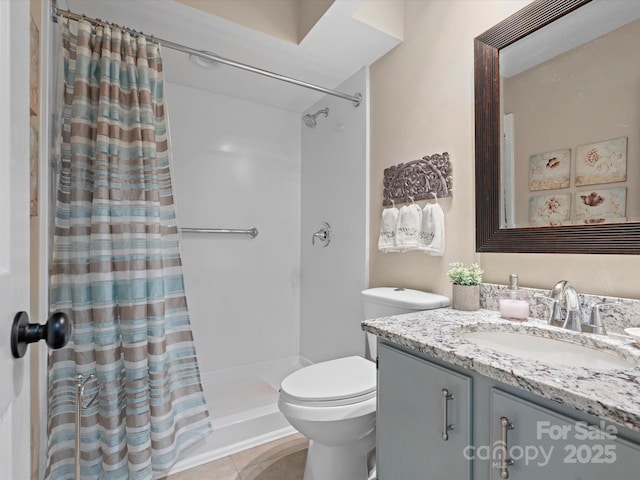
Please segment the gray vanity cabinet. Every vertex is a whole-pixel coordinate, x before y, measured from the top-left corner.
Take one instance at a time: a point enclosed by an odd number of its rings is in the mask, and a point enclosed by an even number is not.
[[[640,446],[618,437],[616,427],[609,424],[589,425],[499,390],[491,388],[491,430],[490,449],[483,450],[480,443],[475,444],[475,454],[484,458],[491,451],[491,479],[536,480],[544,479],[553,480],[577,479],[582,480],[630,480],[640,478]]]
[[[378,342],[377,462],[378,480],[527,480],[640,480],[640,436],[635,432],[603,422],[594,417],[538,397],[531,393],[445,363],[418,353],[413,354],[401,347]]]
[[[471,462],[465,456],[465,448],[471,444],[471,377],[434,364],[428,361],[381,344],[378,349],[379,362],[377,412],[377,464],[378,480],[460,480],[471,479]]]

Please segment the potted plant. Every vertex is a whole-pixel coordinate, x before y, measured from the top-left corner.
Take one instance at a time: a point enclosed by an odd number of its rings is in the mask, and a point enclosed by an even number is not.
[[[484,272],[476,262],[470,266],[466,266],[462,263],[458,262],[454,262],[449,265],[450,269],[447,273],[453,285],[452,302],[452,308],[460,310],[472,311],[479,309],[479,286],[482,280],[482,275]]]

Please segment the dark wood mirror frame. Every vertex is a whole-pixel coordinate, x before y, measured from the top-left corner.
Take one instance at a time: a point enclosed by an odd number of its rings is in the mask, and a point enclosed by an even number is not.
[[[476,252],[592,254],[640,254],[640,223],[556,226],[500,229],[500,150],[501,146],[500,131],[500,103],[499,50],[586,4],[592,0],[536,0],[476,38],[475,46],[475,127],[476,149],[475,153],[476,223]]]

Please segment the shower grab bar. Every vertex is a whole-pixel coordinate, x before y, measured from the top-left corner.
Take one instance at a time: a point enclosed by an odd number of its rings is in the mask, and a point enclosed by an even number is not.
[[[202,233],[225,234],[245,234],[252,238],[256,238],[259,232],[257,228],[253,227],[248,229],[223,229],[201,228],[191,228],[185,227],[179,229],[185,233]]]

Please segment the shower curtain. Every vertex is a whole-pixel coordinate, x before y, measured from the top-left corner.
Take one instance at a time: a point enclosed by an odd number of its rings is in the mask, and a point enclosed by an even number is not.
[[[48,446],[46,478],[54,480],[74,478],[75,396],[76,375],[96,375],[100,388],[98,402],[83,411],[81,437],[81,475],[83,479],[149,479],[164,476],[184,448],[197,442],[211,431],[202,389],[185,296],[169,164],[170,154],[164,105],[162,63],[158,46],[113,27],[95,27],[85,21],[65,23],[62,27],[64,79],[61,156],[59,165],[51,273],[51,311],[64,311],[71,317],[73,326],[72,340],[65,349],[50,351],[48,383]],[[96,390],[89,381],[87,391]]]

